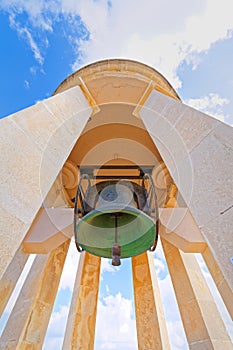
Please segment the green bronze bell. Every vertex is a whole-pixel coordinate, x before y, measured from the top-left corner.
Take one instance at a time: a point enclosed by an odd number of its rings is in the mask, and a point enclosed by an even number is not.
[[[117,182],[101,182],[94,186],[90,186],[86,192],[85,196],[82,200],[83,211],[80,220],[75,220],[75,231],[76,245],[78,241],[78,247],[90,253],[101,257],[112,258],[112,265],[120,265],[120,259],[138,255],[153,247],[157,235],[155,222],[148,214],[149,211],[147,199],[147,193],[145,189],[138,185],[129,181],[124,180]]]

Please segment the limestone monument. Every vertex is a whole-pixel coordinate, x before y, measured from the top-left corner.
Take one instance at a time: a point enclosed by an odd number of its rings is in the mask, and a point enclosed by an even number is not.
[[[37,254],[35,259],[4,329],[0,342],[0,349],[41,349],[50,318],[64,264],[71,239],[75,238],[80,257],[63,344],[63,350],[91,350],[94,346],[95,327],[101,257],[112,257],[114,265],[120,265],[120,258],[131,257],[138,345],[139,350],[170,349],[168,333],[157,279],[150,247],[155,248],[158,236],[161,241],[173,286],[189,348],[193,350],[213,349],[224,350],[233,349],[233,345],[194,254],[198,252],[202,255],[230,315],[233,316],[233,171],[233,131],[231,127],[182,103],[176,92],[164,77],[154,69],[138,62],[120,59],[113,59],[93,63],[75,72],[60,84],[53,96],[33,106],[0,120],[1,165],[0,218],[1,222],[0,287],[0,309],[2,315],[30,254]],[[146,200],[147,212],[139,214],[141,200]],[[105,205],[107,209],[99,216],[98,206]],[[97,191],[91,200],[90,189]],[[150,194],[155,192],[157,196],[149,201]],[[111,205],[119,197],[116,209]],[[122,228],[125,219],[127,228]],[[138,224],[133,226],[134,219]]]

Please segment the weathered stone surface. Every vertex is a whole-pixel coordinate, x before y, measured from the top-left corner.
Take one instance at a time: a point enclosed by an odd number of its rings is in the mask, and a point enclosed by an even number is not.
[[[13,117],[8,117],[0,121],[1,125],[1,149],[0,158],[2,166],[1,176],[1,180],[0,202],[2,207],[7,211],[27,224],[31,222],[31,218],[37,208],[39,208],[41,202],[40,189],[40,168],[42,156],[40,151],[27,134],[24,133],[13,120]]]
[[[73,208],[45,208],[41,209],[28,232],[22,244],[25,252],[29,253],[40,254],[45,254],[51,251],[72,237],[74,232],[73,225]]]
[[[20,246],[10,264],[2,277],[0,281],[0,317],[14,289],[19,278],[28,259],[29,255],[23,252],[22,247],[23,246]]]
[[[93,350],[94,346],[95,327],[98,293],[100,270],[100,266],[101,258],[90,254],[86,252],[81,254],[72,297],[63,345],[62,350],[74,350],[78,349],[87,350]]]
[[[231,292],[229,301],[229,303],[231,299],[233,302],[233,265],[230,260],[233,256],[233,242],[232,238],[233,234],[232,227],[233,208],[226,212],[202,227],[201,231],[203,235],[208,241],[209,248],[214,257],[221,272],[228,286]]]
[[[70,233],[64,228],[65,220],[57,225],[52,214],[30,236],[42,204],[48,211],[73,205],[72,201],[79,176],[76,166],[85,160],[92,164],[101,164],[117,158],[138,164],[157,164],[164,161],[164,172],[154,173],[156,184],[164,193],[167,206],[176,207],[181,205],[190,209],[188,220],[179,222],[161,214],[161,235],[185,251],[201,251],[229,311],[232,315],[233,272],[231,261],[233,248],[232,244],[232,161],[233,139],[232,128],[181,103],[175,91],[163,77],[152,69],[135,62],[119,60],[107,60],[87,67],[72,75],[61,84],[57,92],[67,91],[2,120],[0,143],[2,152],[0,160],[3,168],[0,180],[0,212],[1,222],[0,237],[1,241],[0,272],[5,271],[2,282],[3,291],[1,303],[3,308],[15,284],[24,263],[24,257],[17,258],[17,250],[28,232],[27,242],[44,253],[61,243]],[[51,312],[68,246],[68,241],[50,254],[37,256],[4,331],[0,345],[1,349],[35,350],[41,348]],[[213,349],[232,349],[232,345],[197,264],[192,255],[182,253],[170,243],[162,241],[175,290],[190,348],[194,350]],[[143,254],[133,258],[134,289],[137,320],[139,350],[170,349],[152,255]],[[73,294],[63,347],[64,350],[74,349],[93,350],[100,267],[100,258],[83,253],[81,257]],[[72,191],[68,193],[62,186],[61,170],[69,154],[77,175],[72,186],[65,182]],[[166,192],[172,180],[179,189],[172,194]],[[84,137],[73,153],[72,148],[82,132]],[[96,103],[109,105],[98,107]],[[165,181],[165,172],[170,179]],[[179,195],[182,200],[176,202]],[[123,104],[129,105],[125,110]]]
[[[219,142],[218,138],[211,132],[190,154],[189,159],[186,159],[178,165],[178,170],[173,173],[174,179],[177,179],[184,171],[183,181],[179,183],[182,188],[182,194],[185,199],[191,195],[187,185],[185,188],[185,180],[186,170],[188,163],[192,164],[193,177],[192,175],[193,182],[188,181],[192,187],[192,191],[190,201],[190,209],[197,223],[198,223],[201,227],[222,214],[221,213],[233,205],[232,199],[233,197],[233,179],[231,175],[233,172],[233,152],[231,147]]]
[[[212,131],[213,131],[215,127],[221,123],[219,121],[205,114],[190,107],[186,106],[184,108],[184,112],[177,122],[175,124],[175,128],[179,134],[181,139],[183,140],[188,153],[189,153]],[[177,105],[177,102],[174,103]]]
[[[157,289],[153,289],[150,267],[149,268],[147,253],[144,253],[138,256],[132,257],[133,284],[134,286],[134,296],[136,316],[137,335],[138,341],[138,350],[155,349],[163,349],[163,342],[160,329],[160,324],[159,319],[162,313],[158,313],[157,306],[157,301],[155,293]],[[161,308],[158,309],[161,311]]]
[[[0,349],[16,349],[21,335],[24,330],[24,326],[28,321],[28,317],[30,314],[33,307],[33,302],[37,293],[37,291],[40,285],[44,269],[48,260],[48,255],[41,255],[36,258],[31,268],[28,276],[18,298],[9,318],[1,337],[0,342]]]
[[[11,248],[15,246],[20,246],[19,240],[21,239],[21,232],[25,232],[29,229],[29,225],[25,224],[24,222],[17,218],[13,215],[0,206],[1,228],[1,235],[2,233],[1,242],[0,267],[1,267],[0,276],[2,275],[6,268],[13,258],[15,253],[14,249]]]
[[[190,107],[183,105],[183,112],[180,103],[167,97],[170,102],[169,106],[173,105],[174,119],[174,125],[167,121],[166,113],[166,109],[162,109],[159,115],[154,102],[160,98],[160,92],[153,91],[146,102],[140,113],[147,129],[159,151],[161,156],[193,217],[198,227],[202,229],[202,233],[210,249],[214,255],[225,278],[229,283],[233,292],[233,266],[230,261],[230,251],[233,252],[232,229],[232,215],[230,211],[232,207],[233,189],[233,129],[217,120],[197,111]],[[147,112],[148,107],[151,107],[150,113]],[[175,123],[175,114],[178,120]],[[223,214],[229,211],[229,215]],[[221,227],[223,232],[220,233]]]
[[[21,291],[3,332],[0,342],[0,349],[42,349],[44,339],[52,310],[65,260],[69,246],[70,241],[67,241],[56,249],[49,255],[41,255],[37,256],[32,266]]]
[[[1,149],[0,160],[2,168],[0,180],[1,189],[0,194],[0,200],[1,206],[5,214],[2,216],[0,238],[4,248],[1,257],[0,274],[4,271],[21,243],[29,227],[32,223],[42,203],[60,171],[82,131],[92,111],[88,103],[79,87],[74,88],[29,108],[1,120],[1,134],[0,141]],[[12,240],[11,231],[9,236],[4,229],[13,227],[18,224],[18,229],[16,234]],[[7,216],[10,221],[5,222]],[[50,109],[46,108],[50,105]]]
[[[160,236],[168,241],[174,245],[178,248],[185,252],[200,252],[204,251],[207,245],[203,237],[199,228],[196,224],[188,208],[161,208],[159,211],[160,225],[159,232]]]
[[[203,252],[202,254],[209,271],[211,273],[212,277],[215,282],[217,288],[218,288],[219,292],[222,297],[226,307],[233,321],[233,294],[230,287],[228,282],[225,278],[222,272],[219,267],[219,266],[209,248],[207,247]]]
[[[177,300],[186,335],[190,349],[200,350],[207,349],[219,349],[218,344],[226,345],[229,349],[233,348],[231,340],[227,332],[218,310],[197,262],[193,254],[182,253],[175,247],[163,239],[162,244]]]
[[[163,308],[162,300],[161,299],[159,287],[158,280],[156,275],[154,258],[152,253],[147,253],[149,267],[154,296],[154,298],[156,305],[156,311],[158,315],[158,319],[160,330],[162,344],[162,348],[165,350],[169,350],[170,349],[169,336],[168,338],[167,324],[164,313]],[[138,316],[140,317],[140,313]]]

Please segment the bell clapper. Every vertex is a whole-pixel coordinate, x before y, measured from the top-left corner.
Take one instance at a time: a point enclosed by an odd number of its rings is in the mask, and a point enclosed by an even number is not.
[[[120,215],[121,214],[115,213],[111,216],[114,218],[115,222],[115,236],[114,243],[112,247],[112,264],[113,266],[117,266],[121,265],[120,256],[121,258],[121,248],[119,244],[118,243],[118,219]]]

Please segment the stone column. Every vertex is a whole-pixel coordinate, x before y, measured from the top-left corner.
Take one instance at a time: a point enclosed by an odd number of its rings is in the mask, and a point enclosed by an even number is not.
[[[72,299],[67,323],[63,345],[62,350],[93,350],[94,348],[95,326],[99,284],[100,268],[101,258],[90,254],[86,252],[83,252],[80,257],[78,269],[73,291]]]
[[[136,318],[138,345],[138,350],[161,349],[170,349],[165,321],[157,282],[154,270],[154,264],[152,256],[148,258],[147,252],[138,256],[132,257],[132,266],[133,276],[134,294]]]
[[[175,293],[189,346],[190,350],[217,349],[232,350],[233,346],[224,324],[219,313],[214,300],[209,290],[195,257],[192,253],[182,253],[175,247],[163,239],[162,244],[168,267],[174,288]]]
[[[232,319],[233,319],[233,294],[230,289],[228,284],[217,263],[213,255],[208,247],[207,247],[203,253],[202,254],[202,255],[215,283],[229,313]]]
[[[1,149],[0,158],[1,169],[0,180],[0,215],[1,219],[0,236],[1,245],[0,268],[0,276],[2,275],[22,242],[26,234],[42,204],[47,194],[58,175],[87,122],[92,111],[87,100],[79,87],[75,87],[10,116],[0,120],[0,145]]]
[[[22,246],[20,246],[15,255],[0,281],[0,316],[1,316],[14,289],[19,278],[28,259],[29,255],[30,254],[25,254],[22,250]]]
[[[0,349],[34,350],[42,349],[44,339],[52,310],[65,260],[69,245],[69,240],[47,255],[38,255],[35,260],[31,268],[14,307],[9,318],[0,340]]]
[[[162,349],[165,350],[169,350],[170,348],[169,339],[168,337],[167,326],[164,313],[163,308],[158,282],[158,280],[156,274],[154,259],[153,254],[151,253],[147,253],[148,260],[151,277],[152,285],[154,294],[154,298],[156,306],[157,311],[160,330],[161,337],[162,341]]]

